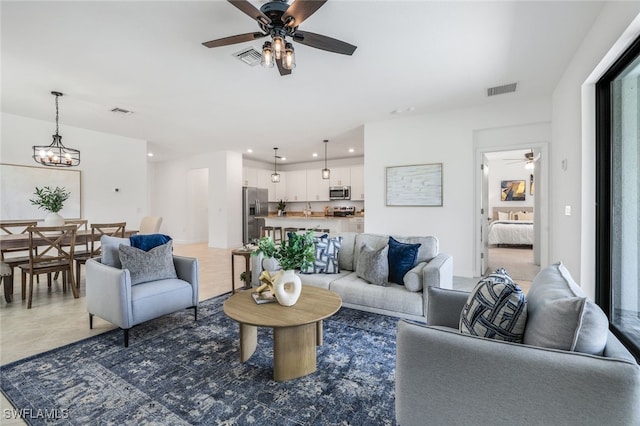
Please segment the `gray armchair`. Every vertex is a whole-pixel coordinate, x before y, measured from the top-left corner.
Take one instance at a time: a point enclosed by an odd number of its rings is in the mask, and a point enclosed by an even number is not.
[[[120,327],[124,332],[124,346],[128,347],[129,329],[138,324],[182,309],[193,308],[196,321],[197,319],[199,266],[196,258],[173,256],[174,264],[178,278],[160,280],[132,285],[130,273],[128,269],[121,269],[103,264],[100,257],[88,260],[86,264],[86,291],[87,309],[89,313],[90,327],[93,328],[93,316],[95,315]]]
[[[614,336],[610,333],[602,356],[531,346],[460,334],[457,330],[461,311],[469,293],[429,287],[428,327],[401,321],[398,326],[397,338],[396,389],[396,419],[400,426],[459,424],[514,425],[640,425],[640,368],[632,356]]]

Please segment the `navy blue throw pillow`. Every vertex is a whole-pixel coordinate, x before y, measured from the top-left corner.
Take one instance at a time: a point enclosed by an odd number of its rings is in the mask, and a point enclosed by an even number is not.
[[[389,277],[388,281],[398,284],[403,285],[403,278],[406,273],[415,266],[415,264],[419,248],[422,244],[409,244],[399,242],[392,237],[389,237],[388,264],[389,262]]]
[[[156,247],[167,243],[173,239],[171,237],[163,234],[146,234],[144,235],[134,235],[129,237],[131,246],[146,251],[148,251]]]

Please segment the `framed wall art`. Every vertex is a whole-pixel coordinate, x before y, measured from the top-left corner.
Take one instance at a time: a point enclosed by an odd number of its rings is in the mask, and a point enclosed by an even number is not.
[[[442,183],[443,167],[442,163],[429,164],[386,167],[386,206],[443,206],[443,190]]]
[[[525,201],[526,193],[526,180],[502,180],[501,183],[501,201]]]

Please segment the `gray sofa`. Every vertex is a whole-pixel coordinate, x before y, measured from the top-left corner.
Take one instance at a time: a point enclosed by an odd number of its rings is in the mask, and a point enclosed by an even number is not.
[[[554,295],[546,293],[547,301],[539,299],[540,293],[532,295],[534,288],[543,280],[561,280],[553,265],[536,276],[527,296],[529,315],[526,322],[524,344],[512,343],[458,333],[460,315],[469,293],[451,290],[429,288],[428,326],[400,321],[397,332],[396,393],[396,421],[403,426],[432,424],[553,425],[640,425],[640,368],[632,356],[608,329],[606,319],[604,327],[600,324],[596,333],[579,329],[593,326],[586,320],[581,322],[577,331],[603,343],[604,349],[601,355],[596,355],[567,350],[546,348],[527,344],[530,323],[541,321],[556,321],[546,310],[548,299],[556,300]],[[567,320],[549,328],[554,338],[566,328]]]
[[[427,313],[428,299],[425,289],[430,286],[445,288],[451,288],[453,279],[453,261],[452,256],[439,252],[438,238],[432,236],[422,237],[410,237],[392,236],[399,242],[415,244],[420,242],[417,258],[417,263],[405,277],[405,282],[410,279],[412,288],[418,288],[418,291],[409,291],[406,286],[388,282],[387,286],[373,285],[362,279],[355,272],[358,259],[359,248],[365,243],[373,249],[384,247],[389,241],[389,235],[361,233],[340,233],[332,236],[342,236],[342,243],[338,256],[340,274],[299,274],[303,284],[329,289],[341,295],[343,306],[398,317],[425,321]],[[260,273],[264,270],[262,254],[252,258],[252,285],[257,286]]]

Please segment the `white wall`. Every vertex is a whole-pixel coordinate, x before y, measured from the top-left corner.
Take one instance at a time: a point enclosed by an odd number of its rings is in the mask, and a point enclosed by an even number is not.
[[[204,239],[208,241],[210,247],[225,248],[242,246],[242,158],[240,153],[228,152],[212,152],[183,159],[154,163],[155,190],[152,194],[152,209],[154,213],[163,217],[162,231],[171,236],[179,243],[194,243],[203,241],[202,235],[193,235],[188,224],[194,209],[203,209],[201,203],[192,201],[195,194],[189,192],[189,175],[192,170],[208,169],[208,193],[201,195],[208,200],[208,236]]]
[[[576,280],[590,297],[595,298],[595,196],[595,98],[594,83],[633,39],[640,33],[639,24],[640,2],[607,2],[591,29],[569,64],[552,95],[552,138],[555,143],[551,144],[550,191],[550,261],[562,260]],[[572,206],[572,216],[564,215],[565,206]],[[567,167],[564,171],[561,166],[563,158],[567,160]]]
[[[147,194],[148,179],[147,170],[146,141],[64,125],[60,125],[59,133],[65,146],[81,150],[81,164],[73,169],[81,171],[81,215],[92,223],[126,221],[128,228],[137,229],[142,217],[146,215],[148,203]],[[3,113],[1,113],[1,125],[0,163],[38,166],[31,157],[33,145],[50,144],[55,130],[55,123]],[[3,203],[11,201],[2,199]]]
[[[476,107],[365,124],[365,194],[366,204],[365,227],[367,232],[403,235],[433,235],[439,238],[441,251],[454,255],[454,274],[461,276],[474,276],[474,252],[475,248],[474,215],[476,194],[474,164],[474,132],[480,130],[522,126],[534,123],[549,122],[551,113],[549,100],[544,97],[525,101],[498,101]],[[385,207],[385,167],[423,163],[443,163],[443,207]]]

